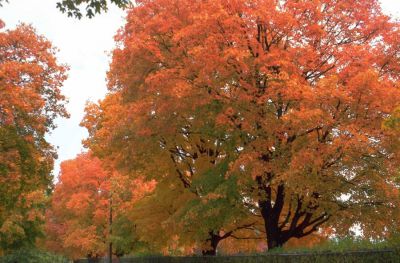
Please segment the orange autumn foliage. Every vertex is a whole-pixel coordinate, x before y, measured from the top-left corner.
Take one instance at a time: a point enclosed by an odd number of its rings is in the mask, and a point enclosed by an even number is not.
[[[46,245],[48,249],[73,258],[88,257],[97,257],[104,256],[109,239],[109,221],[110,201],[112,198],[113,212],[113,217],[115,220],[128,209],[132,206],[132,204],[148,192],[152,191],[154,187],[154,183],[144,183],[139,179],[132,181],[127,180],[124,176],[104,170],[100,159],[94,157],[89,153],[84,153],[79,155],[73,160],[66,161],[61,164],[61,170],[59,181],[56,185],[52,198],[52,203],[50,208],[47,213],[46,224],[47,236]]]
[[[52,186],[52,174],[53,162],[56,157],[55,151],[45,138],[47,132],[55,128],[54,118],[69,116],[64,109],[65,99],[60,90],[66,76],[67,67],[59,63],[56,58],[56,50],[48,40],[37,34],[31,26],[22,24],[11,30],[3,30],[4,23],[0,20],[0,201],[0,251],[8,252],[21,247],[34,245],[37,238],[42,235],[42,225],[44,218],[44,209],[48,195]]]
[[[356,1],[260,0],[251,1],[241,0],[192,1],[186,0],[142,0],[129,12],[126,27],[115,37],[118,42],[108,74],[110,94],[101,102],[88,108],[88,116],[83,123],[90,135],[87,144],[120,170],[127,173],[138,170],[157,180],[178,180],[189,195],[166,221],[178,229],[185,226],[205,240],[218,245],[220,231],[240,218],[251,219],[253,215],[261,217],[269,250],[314,234],[322,227],[333,229],[336,235],[348,235],[355,224],[360,225],[365,238],[385,238],[391,229],[397,228],[395,209],[398,205],[398,187],[394,181],[400,160],[399,149],[393,145],[394,133],[382,128],[382,123],[392,115],[400,99],[399,83],[399,24],[383,14],[377,0]],[[241,217],[246,210],[249,217]]]

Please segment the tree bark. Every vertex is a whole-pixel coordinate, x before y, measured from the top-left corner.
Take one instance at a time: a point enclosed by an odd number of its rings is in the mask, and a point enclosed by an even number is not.
[[[263,219],[265,228],[268,250],[281,247],[291,238],[301,238],[317,231],[320,226],[330,219],[330,215],[319,208],[318,203],[308,201],[304,201],[304,198],[298,195],[292,195],[288,199],[285,187],[283,183],[277,185],[274,192],[269,183],[269,178],[265,179],[261,177],[256,178],[258,184],[259,198],[258,204],[260,209],[261,215]],[[320,195],[316,192],[311,194],[317,201]],[[272,192],[276,193],[274,197],[272,196]],[[287,202],[285,206],[283,205]]]
[[[281,234],[278,228],[278,226],[274,226],[269,220],[264,218],[266,234],[268,249],[269,250],[280,247],[282,247],[284,243],[282,239],[280,234]]]
[[[224,238],[217,234],[214,234],[214,231],[210,231],[209,233],[209,237],[206,241],[207,244],[206,245],[207,247],[202,250],[202,255],[205,256],[216,256],[217,254],[217,250],[219,242]]]
[[[202,251],[202,255],[205,256],[216,256],[217,252],[216,248],[212,247],[214,248],[204,249]]]
[[[276,248],[284,246],[282,245],[288,240],[284,240],[283,235],[282,237],[282,232],[279,228],[279,217],[277,217],[276,213],[275,215],[272,209],[270,209],[262,208],[262,216],[264,223],[268,248],[268,250],[270,250]],[[263,202],[260,203],[263,204]]]

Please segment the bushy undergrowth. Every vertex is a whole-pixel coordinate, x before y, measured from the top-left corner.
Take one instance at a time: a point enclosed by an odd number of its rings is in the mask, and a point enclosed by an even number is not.
[[[11,254],[6,255],[2,257],[0,257],[0,263],[69,263],[70,261],[64,257],[47,252],[32,248],[24,248],[26,249],[21,249],[16,251]]]
[[[380,241],[382,242],[352,239],[348,239],[342,239],[330,240],[312,248],[285,248],[275,249],[262,254],[226,256],[222,255],[215,257],[190,256],[186,257],[164,257],[160,255],[150,255],[145,253],[138,255],[125,257],[120,259],[120,263],[153,263],[157,262],[162,263],[209,263],[219,263],[223,262],[238,263],[246,263],[269,262],[273,263],[294,262],[298,263],[319,262],[391,262],[400,262],[400,248],[396,245],[399,243],[392,241]],[[21,249],[13,253],[0,258],[0,263],[67,263],[71,262],[66,258],[36,249]],[[89,261],[83,259],[76,262],[85,263]]]
[[[395,252],[374,252],[370,253],[344,252],[332,252],[328,253],[315,253],[286,255],[279,254],[238,256],[218,256],[214,257],[210,256],[206,257],[199,256],[191,257],[144,257],[124,258],[120,259],[119,263],[315,263],[357,263],[361,262],[366,263],[392,263],[400,262],[400,255]],[[76,263],[89,263],[89,260],[80,260]]]
[[[400,243],[395,240],[375,241],[367,240],[363,239],[343,238],[345,239],[332,239],[320,244],[313,247],[307,247],[285,248],[278,248],[268,252],[268,254],[291,253],[312,253],[335,252],[346,252],[372,250],[377,250],[394,249],[399,246]]]

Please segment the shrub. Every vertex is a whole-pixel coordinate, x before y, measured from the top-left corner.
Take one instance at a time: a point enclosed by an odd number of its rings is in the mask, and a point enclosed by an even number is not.
[[[70,261],[62,256],[56,255],[36,249],[30,248],[25,248],[16,251],[1,258],[0,259],[0,263],[69,263]]]

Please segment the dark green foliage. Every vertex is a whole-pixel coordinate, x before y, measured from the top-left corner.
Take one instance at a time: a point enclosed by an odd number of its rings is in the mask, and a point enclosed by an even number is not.
[[[0,263],[66,263],[70,262],[69,260],[61,256],[56,255],[46,252],[35,249],[29,249],[25,248],[27,249],[22,249],[18,250],[13,253],[0,258]]]
[[[120,259],[119,263],[229,263],[293,263],[310,263],[314,262],[327,263],[346,263],[371,262],[381,263],[379,262],[391,263],[400,262],[400,256],[399,252],[392,250],[364,250],[366,251],[343,252],[306,253],[295,253],[262,255],[244,256],[229,256],[207,257],[147,257],[125,258]],[[87,260],[81,260],[76,263],[87,263]]]
[[[95,15],[103,12],[107,12],[110,4],[111,3],[115,5],[120,8],[125,8],[132,4],[130,0],[63,0],[57,3],[57,7],[62,13],[66,13],[70,17],[74,17],[80,19],[85,15],[90,18],[94,17]],[[1,7],[10,0],[0,0],[0,7]]]
[[[120,215],[114,219],[113,224],[113,233],[111,237],[114,249],[114,253],[119,256],[126,255],[133,252],[140,252],[147,249],[147,244],[139,240],[136,231],[135,233],[136,226],[132,225],[132,223],[125,215]]]
[[[219,230],[229,226],[235,220],[239,221],[246,215],[239,204],[240,200],[240,195],[237,191],[236,177],[225,177],[228,169],[229,160],[225,160],[212,169],[210,169],[193,181],[191,186],[192,190],[197,192],[198,196],[185,204],[177,216],[176,220],[182,223],[184,227],[187,231],[192,230],[194,235],[198,235],[199,239],[207,237],[210,230]],[[193,231],[195,229],[198,231]]]
[[[356,251],[365,250],[375,250],[380,249],[384,250],[389,248],[387,247],[392,247],[392,242],[386,241],[372,241],[365,239],[356,239],[349,237],[341,239],[333,239],[311,248],[307,248],[291,249],[290,252],[319,252],[321,253],[325,251],[344,252]]]
[[[75,17],[81,19],[83,15],[81,6],[86,5],[85,10],[86,8],[86,16],[90,18],[94,17],[97,14],[108,11],[109,4],[111,3],[114,4],[120,8],[125,8],[132,3],[128,0],[110,0],[110,3],[106,0],[63,0],[57,3],[57,7],[61,12],[65,13],[70,17]]]
[[[30,211],[39,211],[44,214],[45,203],[40,202],[27,206],[27,201],[25,197],[21,197],[21,193],[26,193],[31,192],[43,185],[50,186],[46,191],[50,191],[51,183],[51,172],[52,163],[37,160],[34,156],[39,152],[28,142],[21,137],[18,130],[14,127],[10,126],[5,127],[0,127],[0,154],[6,156],[15,151],[13,165],[8,162],[0,162],[0,176],[5,179],[9,173],[17,173],[22,175],[24,179],[17,183],[12,181],[12,179],[8,180],[3,179],[2,184],[0,184],[0,199],[5,212],[0,213],[0,226],[4,226],[5,222],[12,222],[12,226],[9,227],[7,231],[0,231],[0,247],[6,251],[11,251],[18,248],[26,246],[33,246],[37,237],[42,237],[42,220],[28,220]],[[17,214],[19,220],[15,219]]]
[[[389,118],[386,119],[383,125],[384,125],[384,127],[394,130],[400,130],[400,107],[398,108],[396,108],[396,109]]]
[[[365,240],[357,240],[350,238],[331,240],[312,248],[278,248],[264,254],[236,255],[229,256],[225,255],[212,257],[200,256],[167,257],[155,254],[144,255],[135,254],[134,258],[131,256],[120,258],[119,263],[126,263],[189,263],[223,263],[227,262],[232,263],[257,263],[261,262],[274,263],[298,263],[318,262],[325,263],[336,262],[340,263],[373,262],[400,262],[400,249],[396,242],[390,240],[386,241],[377,242]],[[77,263],[87,263],[87,259],[77,260]]]

